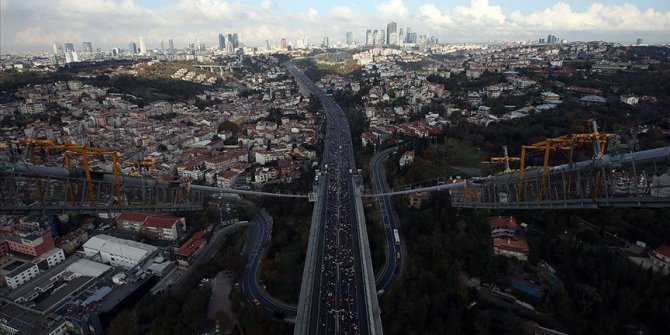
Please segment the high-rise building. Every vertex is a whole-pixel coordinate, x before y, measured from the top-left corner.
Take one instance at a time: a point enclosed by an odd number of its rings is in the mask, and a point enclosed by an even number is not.
[[[225,49],[225,45],[226,43],[224,34],[218,34],[218,48],[219,50],[223,50]]]
[[[546,41],[546,44],[555,44],[559,42],[559,40],[558,36],[550,34],[549,34]]]
[[[204,52],[205,50],[206,52],[206,44],[203,42],[199,42],[198,45],[198,51]]]
[[[195,54],[196,48],[194,43],[189,43],[188,48],[189,46],[189,50],[192,55]]]
[[[174,51],[174,46],[173,39],[172,38],[168,39],[169,52],[170,51]]]
[[[353,43],[353,32],[349,31],[350,32],[346,32],[346,45],[352,45]]]
[[[139,54],[141,55],[145,55],[147,54],[147,50],[146,45],[142,36],[141,38],[140,36],[139,41]]]
[[[75,49],[73,43],[65,43],[64,46],[64,50],[65,52],[69,51],[71,52],[75,51]]]
[[[386,41],[386,34],[384,29],[380,29],[382,30],[375,30],[373,33],[375,41],[374,40],[374,45],[384,45]],[[375,33],[376,31],[376,35]]]
[[[136,54],[137,52],[137,46],[134,42],[130,42],[128,48],[129,52],[132,54]]]
[[[398,44],[402,44],[406,42],[406,36],[405,32],[403,28],[399,28],[398,37]]]
[[[236,49],[240,47],[240,35],[237,33],[233,33],[233,47]]]
[[[407,27],[406,30],[405,38],[404,42],[407,43],[415,43],[411,41],[410,40],[410,36],[411,38],[412,31],[410,27]]]
[[[280,41],[280,48],[282,49],[286,49],[287,47],[287,43],[285,38],[282,38]]]
[[[393,45],[397,44],[397,23],[395,22],[391,22],[387,24],[386,37],[386,44]]]
[[[91,53],[93,52],[92,43],[90,42],[84,42],[82,43],[83,49],[84,50],[82,51]]]
[[[329,46],[329,37],[323,37],[322,43],[322,47],[324,47],[328,48]]]
[[[643,44],[643,40],[642,38],[638,38],[636,41],[636,45],[638,45],[638,46]]]
[[[61,44],[58,42],[54,42],[53,45],[53,50],[55,54],[58,54],[63,53],[63,49]]]
[[[407,43],[414,44],[418,43],[417,42],[417,34],[414,32],[410,32],[408,31],[406,38]]]
[[[373,45],[374,41],[374,36],[372,30],[368,29],[367,31],[366,29],[365,40],[365,45],[368,46]]]
[[[164,43],[162,39],[160,41],[161,53],[164,53],[165,52]]]

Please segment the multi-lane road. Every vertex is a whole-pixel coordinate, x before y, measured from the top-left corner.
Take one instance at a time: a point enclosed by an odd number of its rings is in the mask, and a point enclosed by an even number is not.
[[[400,239],[397,241],[393,231],[399,229],[399,223],[397,214],[394,209],[391,201],[390,196],[381,196],[376,198],[381,212],[382,222],[384,226],[386,245],[387,245],[386,262],[383,269],[377,276],[376,282],[378,291],[381,293],[387,292],[392,278],[401,274],[404,270],[406,256],[404,240]],[[376,154],[370,161],[370,170],[372,174],[373,190],[374,193],[382,193],[389,192],[389,186],[386,179],[384,165],[390,154],[394,152],[396,148],[388,148]]]
[[[362,245],[368,245],[361,241],[360,217],[356,210],[356,198],[352,174],[355,170],[352,142],[348,122],[342,110],[331,97],[327,96],[290,63],[286,65],[293,76],[322,102],[326,118],[326,134],[320,179],[321,195],[315,206],[301,292],[301,296],[296,323],[295,334],[381,334],[380,322],[375,322],[378,318],[378,309],[376,296],[371,300],[370,288],[374,291],[374,281],[366,264],[370,263],[365,257],[369,258],[369,250],[363,250]]]

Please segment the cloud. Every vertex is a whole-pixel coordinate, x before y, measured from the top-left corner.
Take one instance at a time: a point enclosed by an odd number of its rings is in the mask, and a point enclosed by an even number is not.
[[[265,0],[261,3],[261,8],[266,9],[264,10],[269,10],[273,9],[274,5],[272,2],[273,1]]]
[[[318,12],[317,10],[313,8],[309,8],[306,12],[301,12],[299,15],[303,20],[312,23],[317,23],[318,21]]]
[[[386,2],[379,3],[375,6],[381,15],[387,18],[403,18],[409,16],[409,11],[402,0],[390,0]]]
[[[46,45],[51,46],[53,42],[60,41],[64,42],[67,41],[83,41],[84,37],[80,32],[68,30],[60,31],[45,31],[42,26],[36,26],[32,27],[29,27],[17,33],[14,37],[14,42],[18,44],[37,45]]]
[[[348,21],[352,20],[354,16],[352,11],[349,7],[345,6],[337,6],[332,8],[331,13],[332,18],[336,20],[344,21]]]
[[[314,42],[328,35],[332,41],[344,40],[344,32],[349,31],[360,41],[365,30],[385,27],[388,22],[395,21],[401,26],[439,37],[444,41],[480,41],[527,38],[554,33],[570,40],[593,38],[615,40],[639,36],[649,41],[670,42],[670,12],[629,3],[613,4],[592,3],[581,9],[576,9],[564,0],[558,0],[545,8],[532,11],[515,10],[502,0],[471,0],[461,6],[447,0],[420,0],[418,4],[409,6],[402,0],[377,0],[366,11],[365,6],[334,3],[325,14],[314,8],[297,9],[274,0],[259,0],[253,3],[236,0],[173,0],[153,6],[147,6],[145,0],[0,0],[0,47],[1,51],[36,50],[49,50],[54,41],[78,43],[89,41],[104,49],[127,46],[128,42],[143,36],[149,47],[156,47],[161,39],[173,38],[176,44],[182,46],[200,39],[208,45],[216,45],[216,34],[239,32],[248,46],[263,45],[266,39],[277,43],[282,36],[291,42],[306,36]]]
[[[522,27],[548,30],[581,31],[587,30],[606,31],[670,31],[670,11],[663,13],[650,8],[644,11],[640,10],[637,6],[631,4],[615,5],[605,5],[597,3],[593,3],[583,12],[574,11],[568,3],[560,2],[551,7],[525,15],[518,11],[511,12],[510,22]]]

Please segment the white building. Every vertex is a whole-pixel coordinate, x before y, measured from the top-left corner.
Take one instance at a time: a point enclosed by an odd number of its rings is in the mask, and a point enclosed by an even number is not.
[[[90,238],[83,246],[86,257],[94,257],[98,254],[102,262],[108,264],[128,269],[140,263],[148,256],[157,250],[157,248],[146,244],[122,239],[102,234]]]
[[[41,255],[36,263],[36,264],[45,261],[48,267],[49,268],[50,268],[61,262],[65,260],[65,255],[63,249],[56,247]]]
[[[412,164],[414,157],[414,152],[412,151],[406,151],[401,157],[399,160],[399,163],[400,167],[404,167],[404,166]]]
[[[30,263],[26,263],[16,269],[5,276],[5,281],[8,287],[15,289],[20,286],[32,279],[38,276],[40,272],[37,264]]]

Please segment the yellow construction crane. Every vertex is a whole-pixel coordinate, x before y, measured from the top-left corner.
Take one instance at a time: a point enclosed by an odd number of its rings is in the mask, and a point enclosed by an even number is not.
[[[544,151],[539,199],[542,200],[547,181],[549,159],[551,151],[565,151],[569,152],[568,157],[570,163],[572,163],[572,156],[575,148],[580,148],[591,144],[593,147],[593,157],[597,158],[603,155],[608,141],[614,137],[614,134],[602,134],[598,132],[596,121],[590,118],[592,129],[592,133],[576,134],[572,134],[554,138],[547,139],[530,145],[523,145],[521,149],[520,162],[520,168],[518,182],[519,191],[517,192],[520,202],[523,196],[526,152],[532,150],[540,150]],[[596,179],[597,183],[593,192],[597,192],[600,177],[598,175]],[[592,194],[597,197],[597,193]]]
[[[487,160],[481,163],[488,164],[499,164],[504,163],[505,167],[504,173],[505,172],[509,172],[511,171],[509,162],[512,161],[518,161],[521,159],[518,157],[509,157],[508,154],[507,146],[503,146],[503,152],[504,156],[500,157],[491,157],[488,162]]]
[[[43,140],[28,139],[24,140],[12,141],[12,143],[26,148],[26,154],[33,164],[36,164],[34,152],[37,149],[54,152],[59,151],[63,152],[64,158],[64,167],[68,169],[73,169],[73,157],[79,157],[81,161],[81,167],[83,170],[88,190],[88,198],[90,203],[94,205],[96,200],[89,162],[89,156],[108,156],[112,158],[112,166],[116,191],[116,204],[120,206],[122,198],[118,157],[118,152],[111,150],[73,144],[57,144],[49,140]],[[41,184],[38,184],[38,191],[40,195],[40,201],[44,206],[44,196]],[[72,190],[71,185],[68,185],[69,193],[72,199]]]

